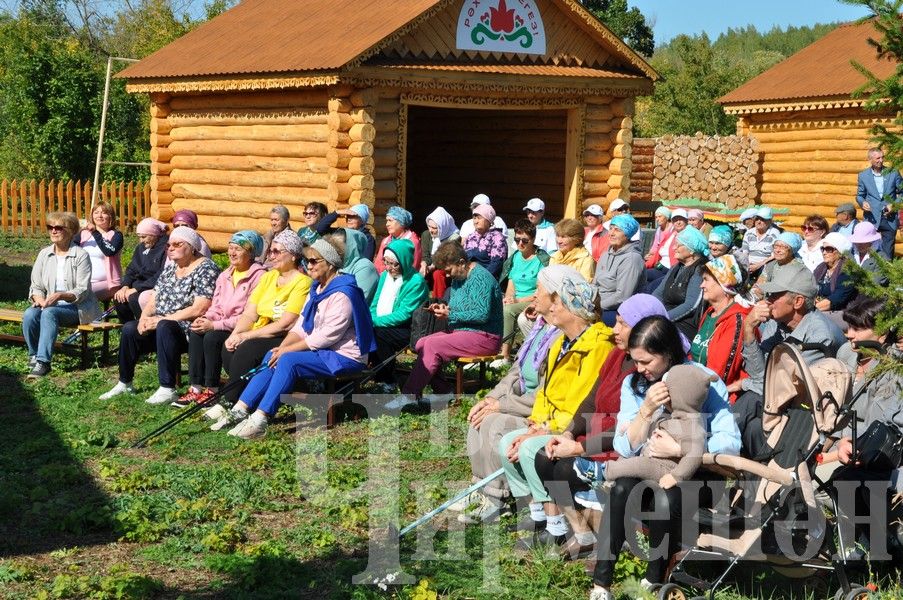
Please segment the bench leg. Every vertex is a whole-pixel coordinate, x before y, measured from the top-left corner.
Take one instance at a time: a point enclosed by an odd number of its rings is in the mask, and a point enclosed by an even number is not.
[[[464,366],[460,363],[456,363],[456,383],[455,392],[457,397],[463,396],[464,382]]]
[[[88,331],[80,331],[81,349],[81,368],[84,369],[88,368],[90,360],[89,354],[88,337]]]
[[[109,364],[109,335],[110,331],[106,328],[103,332],[103,337],[101,353],[101,360],[103,365]]]
[[[486,372],[487,364],[485,361],[481,361],[479,367],[479,384],[481,389],[486,386]]]

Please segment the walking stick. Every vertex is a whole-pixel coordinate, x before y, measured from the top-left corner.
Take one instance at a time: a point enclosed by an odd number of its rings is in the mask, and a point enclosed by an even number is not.
[[[72,334],[63,340],[62,345],[70,345],[74,344],[77,340],[81,332],[77,331]],[[98,322],[103,321],[112,314],[115,310],[115,306],[112,307],[103,312],[96,320]]]
[[[262,364],[241,375],[238,379],[231,381],[209,398],[203,402],[194,404],[188,408],[182,411],[176,416],[142,438],[132,445],[132,448],[141,448],[145,446],[148,441],[161,435],[189,417],[203,409],[211,406],[217,402],[228,391],[237,386],[240,382],[249,380],[258,373],[269,367],[265,364]]]
[[[485,477],[459,493],[455,496],[427,513],[402,529],[398,533],[399,539],[406,534],[434,517],[447,509],[456,502],[474,492],[484,487],[494,480],[504,474],[504,468],[499,468],[498,470]]]

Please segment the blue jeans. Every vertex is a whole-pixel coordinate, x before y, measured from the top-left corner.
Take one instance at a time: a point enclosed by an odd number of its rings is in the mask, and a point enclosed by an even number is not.
[[[53,348],[60,326],[74,326],[79,324],[79,317],[77,305],[72,304],[43,308],[31,307],[26,310],[23,317],[22,329],[25,339],[29,356],[36,356],[38,361],[50,364],[52,356]]]
[[[297,379],[312,379],[320,377],[331,377],[342,374],[363,371],[365,364],[348,358],[330,350],[307,350],[309,351],[289,352],[281,355],[275,368],[268,368],[256,374],[250,381],[240,396],[240,401],[247,405],[250,412],[258,409],[271,417],[275,415],[280,403],[280,395],[291,392]],[[264,365],[270,360],[271,352],[267,352],[262,361]]]

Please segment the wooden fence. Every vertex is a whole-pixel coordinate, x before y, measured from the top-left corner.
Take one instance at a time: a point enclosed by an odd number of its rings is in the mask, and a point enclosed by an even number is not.
[[[4,179],[0,184],[0,232],[27,234],[41,234],[46,226],[46,213],[56,211],[72,211],[81,219],[87,218],[91,206],[92,182],[70,181],[65,182],[26,180],[8,182]],[[107,201],[115,207],[118,218],[118,228],[123,231],[132,231],[138,222],[150,214],[150,183],[126,182],[103,182],[97,199]]]

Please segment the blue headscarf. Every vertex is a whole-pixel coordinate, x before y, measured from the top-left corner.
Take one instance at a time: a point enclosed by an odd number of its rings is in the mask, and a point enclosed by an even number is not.
[[[357,345],[362,354],[376,351],[376,344],[370,311],[362,291],[357,285],[354,277],[346,274],[337,274],[322,292],[318,291],[316,282],[311,286],[308,299],[302,312],[302,327],[307,334],[312,333],[314,326],[314,318],[320,302],[335,293],[343,293],[351,303],[351,311],[354,324]],[[328,353],[320,353],[320,357],[334,370],[340,367],[338,363],[332,364],[326,359],[332,355]]]
[[[789,246],[794,255],[798,255],[803,243],[803,239],[799,234],[791,232],[784,232],[778,235],[777,241],[779,241]]]
[[[399,206],[393,206],[388,209],[386,216],[395,220],[406,229],[410,228],[413,222],[413,218],[410,212]]]
[[[626,236],[629,240],[636,234],[639,229],[639,224],[635,218],[628,214],[619,214],[611,219],[610,226],[618,227]]]
[[[250,230],[242,230],[233,234],[229,242],[242,247],[249,251],[253,257],[258,256],[263,252],[264,240],[256,231]]]
[[[718,225],[712,228],[707,241],[723,244],[729,248],[733,245],[733,233],[730,227],[726,225]]]
[[[677,241],[695,254],[703,256],[709,256],[708,242],[703,234],[699,230],[692,226],[688,226],[678,234]]]

